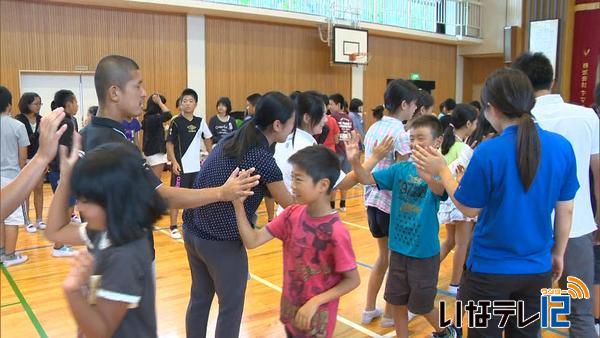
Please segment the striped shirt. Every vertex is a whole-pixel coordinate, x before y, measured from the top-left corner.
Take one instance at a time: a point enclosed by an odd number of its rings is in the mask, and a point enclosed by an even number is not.
[[[399,120],[385,115],[381,120],[372,125],[368,130],[365,137],[365,158],[369,158],[372,154],[374,148],[375,142],[381,142],[385,136],[389,135],[395,137],[394,147],[395,151],[389,154],[375,166],[374,171],[382,170],[395,163],[395,153],[402,155],[410,154],[410,135],[405,129],[403,123]],[[391,205],[391,191],[383,190],[379,190],[376,185],[367,185],[365,189],[364,205],[375,207],[389,214]]]

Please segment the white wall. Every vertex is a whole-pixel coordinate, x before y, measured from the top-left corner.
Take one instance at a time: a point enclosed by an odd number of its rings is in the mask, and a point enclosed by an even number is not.
[[[523,0],[482,0],[483,5],[481,23],[482,21],[482,43],[478,45],[463,46],[459,46],[459,55],[463,55],[467,56],[472,55],[499,54],[503,54],[503,30],[505,26],[520,26],[522,19],[522,10]]]
[[[198,104],[194,114],[206,119],[206,72],[205,35],[205,20],[204,16],[198,15],[187,15],[187,86],[195,90],[198,95]]]

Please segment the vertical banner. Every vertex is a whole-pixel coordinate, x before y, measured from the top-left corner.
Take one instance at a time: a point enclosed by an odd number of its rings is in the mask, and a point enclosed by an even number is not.
[[[596,83],[600,53],[600,45],[599,41],[600,33],[600,9],[577,11],[574,16],[575,19],[574,26],[572,66],[570,102],[590,107],[594,102],[594,90]]]

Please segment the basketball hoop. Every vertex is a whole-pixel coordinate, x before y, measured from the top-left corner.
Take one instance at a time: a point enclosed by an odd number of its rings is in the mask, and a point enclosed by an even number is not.
[[[362,62],[366,61],[368,54],[369,53],[353,53],[349,54],[349,61],[354,62]]]

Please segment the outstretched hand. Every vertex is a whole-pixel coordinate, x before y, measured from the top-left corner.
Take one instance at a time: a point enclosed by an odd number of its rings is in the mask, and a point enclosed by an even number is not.
[[[434,176],[439,176],[441,171],[448,166],[445,159],[440,152],[438,152],[435,148],[431,147],[424,148],[417,144],[413,150],[412,157],[418,169],[425,171],[430,174]]]
[[[253,175],[255,168],[251,168],[246,170],[241,170],[236,168],[225,183],[221,188],[221,200],[226,201],[233,201],[237,199],[245,200],[248,197],[253,195],[254,193],[251,189],[259,184],[260,175]]]
[[[46,163],[48,163],[54,159],[56,155],[59,141],[61,137],[67,129],[67,125],[65,124],[59,128],[60,123],[63,121],[65,115],[63,107],[54,110],[42,118],[40,122],[39,149],[37,155]]]
[[[373,150],[373,156],[380,160],[384,158],[394,149],[394,144],[395,140],[393,136],[387,135],[380,141],[382,142],[375,141],[374,147]]]
[[[350,163],[360,163],[360,136],[354,130],[350,132],[350,139],[343,142],[346,147],[346,157]]]

